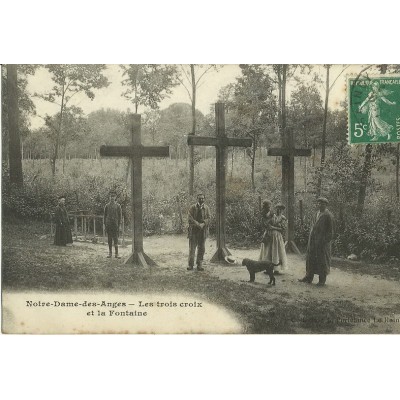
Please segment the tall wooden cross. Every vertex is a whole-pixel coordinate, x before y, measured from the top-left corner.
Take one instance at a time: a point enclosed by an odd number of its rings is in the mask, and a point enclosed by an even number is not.
[[[268,149],[268,156],[282,156],[282,201],[285,205],[287,210],[288,225],[287,232],[287,242],[286,247],[288,252],[292,252],[300,254],[300,252],[295,243],[294,238],[295,194],[294,185],[295,174],[294,173],[294,167],[295,157],[300,156],[307,157],[311,156],[311,149],[307,148],[299,149],[295,149],[293,138],[293,131],[289,128],[287,128],[288,139],[285,146],[281,148],[272,148]]]
[[[188,135],[188,145],[211,146],[216,146],[216,226],[217,248],[216,252],[211,259],[211,262],[225,261],[225,257],[231,254],[226,247],[225,236],[225,224],[226,210],[225,206],[226,188],[226,172],[227,154],[226,150],[228,146],[243,147],[250,147],[252,144],[252,139],[248,138],[231,138],[226,136],[225,129],[225,120],[224,103],[215,103],[216,127],[216,137],[205,137]]]
[[[142,159],[145,157],[165,157],[169,156],[169,146],[143,146],[141,142],[141,114],[130,114],[131,141],[131,146],[101,146],[100,151],[100,156],[123,157],[128,157],[132,159],[131,187],[132,225],[132,254],[126,262],[146,267],[157,265],[143,250],[143,227],[142,186]]]

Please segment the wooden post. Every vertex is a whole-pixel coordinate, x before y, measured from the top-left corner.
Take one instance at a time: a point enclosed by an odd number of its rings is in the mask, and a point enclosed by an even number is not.
[[[53,217],[51,212],[50,215],[50,219],[51,233],[51,237],[53,237]]]
[[[122,247],[126,247],[125,240],[125,230],[124,225],[125,227],[124,222],[124,216],[122,216]]]
[[[207,137],[188,135],[188,145],[212,146],[216,146],[216,229],[217,249],[215,255],[211,258],[211,262],[225,262],[225,257],[231,254],[226,247],[225,236],[225,219],[226,213],[225,204],[226,182],[226,171],[227,155],[226,151],[228,146],[249,147],[253,144],[251,138],[230,138],[226,136],[225,129],[225,124],[224,103],[215,103],[216,129],[216,137]]]
[[[107,243],[105,241],[105,224],[104,215],[102,218],[102,226],[103,240],[103,244]]]
[[[132,193],[131,197],[132,221],[132,231],[133,235],[132,242],[132,254],[126,262],[146,267],[150,265],[156,265],[152,259],[144,253],[143,246],[143,212],[142,189],[142,161],[143,157],[169,157],[169,147],[143,146],[141,143],[141,116],[138,114],[130,114],[131,136],[131,146],[101,146],[100,151],[100,156],[124,157],[128,157],[132,160],[131,179],[131,183]]]
[[[75,212],[74,217],[74,224],[75,236],[76,241],[77,239],[78,226],[77,219],[77,215]]]
[[[180,201],[179,196],[176,196],[178,206],[179,220],[180,224],[179,228],[179,232],[183,232],[183,217],[182,212],[181,205]]]
[[[303,201],[301,198],[299,201],[299,207],[300,221],[302,227],[304,222],[303,207]]]
[[[225,234],[225,219],[226,211],[225,207],[226,187],[226,152],[224,146],[218,146],[216,154],[216,221],[217,243],[217,252],[213,259],[215,261],[223,260],[227,255],[231,255],[229,251],[223,251],[226,249]],[[218,103],[215,105],[216,125],[217,137],[225,137],[225,124],[224,103]],[[217,254],[219,249],[221,254]]]
[[[83,238],[84,232],[84,219],[82,211],[80,212],[81,228],[80,226],[82,236]]]
[[[294,241],[294,226],[295,208],[294,169],[294,161],[296,156],[311,156],[311,149],[296,149],[294,146],[293,135],[293,131],[291,128],[287,128],[287,147],[275,149],[268,149],[268,155],[272,156],[276,156],[280,155],[282,158],[282,202],[286,205],[288,221],[287,238],[287,251],[299,254],[300,253]]]
[[[94,238],[96,237],[96,217],[94,214],[93,219],[93,224]]]

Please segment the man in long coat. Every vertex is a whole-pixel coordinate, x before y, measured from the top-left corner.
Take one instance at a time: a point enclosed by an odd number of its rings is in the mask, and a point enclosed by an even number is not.
[[[108,238],[109,253],[108,258],[112,258],[112,251],[113,243],[114,241],[115,254],[115,258],[120,258],[118,254],[118,238],[119,230],[122,218],[122,212],[121,207],[116,201],[116,192],[112,191],[110,193],[110,202],[106,204],[104,211],[104,223]]]
[[[319,280],[318,285],[321,286],[325,285],[326,278],[330,271],[331,255],[331,241],[333,237],[333,233],[334,221],[332,213],[327,209],[328,201],[325,197],[320,197],[317,201],[319,210],[316,215],[315,220],[310,232],[307,249],[306,266],[306,276],[298,281],[302,282],[311,283],[315,274],[319,274]]]
[[[65,246],[68,244],[73,243],[72,234],[71,230],[67,211],[65,207],[65,196],[60,196],[58,200],[58,204],[55,211],[55,221],[56,227],[54,240],[54,244],[60,246]]]
[[[196,263],[198,272],[205,270],[202,266],[205,249],[205,242],[208,235],[208,230],[210,218],[210,214],[209,207],[204,204],[205,198],[204,194],[198,194],[198,202],[189,208],[188,215],[189,231],[188,229],[189,248],[188,270],[193,270],[194,266],[194,261],[196,249],[197,247],[197,256]]]

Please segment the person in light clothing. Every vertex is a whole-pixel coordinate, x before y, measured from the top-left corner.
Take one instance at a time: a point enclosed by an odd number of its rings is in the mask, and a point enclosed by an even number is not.
[[[267,261],[275,265],[275,273],[281,273],[287,271],[288,267],[285,247],[284,236],[287,225],[287,219],[282,213],[285,208],[284,204],[278,204],[275,208],[277,213],[272,213],[269,219],[267,231],[268,239],[263,241],[259,259],[261,261]]]

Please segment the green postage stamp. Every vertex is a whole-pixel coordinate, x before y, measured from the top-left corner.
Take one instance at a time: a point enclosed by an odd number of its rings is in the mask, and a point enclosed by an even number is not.
[[[349,126],[349,144],[356,144],[379,143],[389,143],[400,142],[400,76],[381,77],[354,77],[348,79],[348,86],[349,118],[348,122]]]

